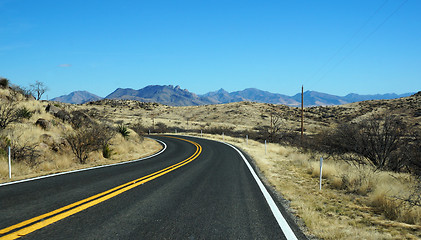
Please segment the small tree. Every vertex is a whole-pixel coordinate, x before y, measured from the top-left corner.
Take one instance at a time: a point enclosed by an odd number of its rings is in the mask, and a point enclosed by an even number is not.
[[[35,100],[40,100],[42,96],[48,89],[44,84],[43,82],[36,81],[35,84],[30,85],[31,91],[32,91],[34,96],[37,99]]]
[[[338,127],[333,133],[326,135],[323,144],[327,147],[324,149],[331,153],[341,154],[348,160],[362,164],[368,163],[378,169],[385,169],[395,171],[399,171],[408,164],[407,160],[404,154],[402,154],[403,148],[407,143],[406,133],[407,129],[406,124],[398,117],[390,115],[376,115],[358,123],[352,124],[344,124]]]
[[[279,133],[280,133],[282,124],[282,118],[280,114],[275,112],[271,112],[270,119],[270,126],[268,129],[268,140],[273,141],[279,140],[277,139],[276,138]]]

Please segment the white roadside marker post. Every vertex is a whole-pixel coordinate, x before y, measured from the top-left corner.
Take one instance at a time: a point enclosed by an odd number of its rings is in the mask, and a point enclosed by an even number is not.
[[[246,135],[246,143],[248,146],[248,135]]]
[[[265,139],[265,156],[267,153],[267,141]]]
[[[223,143],[224,141],[224,131],[222,134],[223,138]]]
[[[323,159],[321,156],[320,161],[320,171],[319,186],[319,190],[323,189],[322,188],[322,169],[323,163]]]
[[[202,138],[202,129],[200,135]]]
[[[11,171],[12,171],[11,166],[11,148],[9,145],[8,150],[8,158],[9,172],[9,176],[10,180],[12,178]]]

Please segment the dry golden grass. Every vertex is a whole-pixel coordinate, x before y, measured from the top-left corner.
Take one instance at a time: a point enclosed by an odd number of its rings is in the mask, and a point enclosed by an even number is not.
[[[412,177],[407,174],[399,174],[387,172],[374,172],[367,167],[358,167],[332,160],[325,160],[323,167],[323,184],[322,191],[319,191],[319,160],[308,154],[301,153],[295,148],[271,144],[267,144],[267,153],[265,154],[264,144],[250,140],[247,145],[244,139],[233,138],[225,136],[225,141],[234,144],[247,152],[255,160],[256,164],[267,180],[284,198],[290,201],[290,206],[295,214],[304,221],[308,234],[324,239],[421,239],[421,208],[417,207],[408,208],[394,198],[409,195],[412,186],[408,182]],[[222,141],[222,136],[203,134],[204,137]],[[395,220],[390,220],[390,214],[396,214]],[[351,187],[344,185],[352,183]],[[346,183],[341,180],[348,179]],[[192,134],[198,136],[201,134]]]
[[[26,100],[22,98],[18,103],[18,107],[25,107],[34,113],[30,119],[26,119],[21,122],[11,124],[5,129],[1,131],[1,135],[7,137],[13,142],[19,143],[21,145],[34,145],[36,150],[39,152],[39,156],[33,163],[21,162],[17,162],[12,159],[12,179],[9,179],[8,161],[6,156],[0,156],[0,182],[6,182],[71,170],[137,159],[158,152],[162,147],[159,143],[147,138],[142,141],[136,133],[132,132],[127,140],[117,134],[111,141],[111,148],[114,154],[108,159],[104,158],[101,152],[90,153],[88,164],[78,164],[74,157],[63,136],[67,133],[73,131],[69,123],[66,123],[50,114],[44,111],[49,102]],[[39,118],[43,118],[51,123],[51,126],[47,131],[34,124]],[[78,105],[71,105],[61,104],[61,107],[69,111],[78,109]],[[9,92],[3,89],[0,96],[4,96]],[[52,146],[57,146],[55,151]]]

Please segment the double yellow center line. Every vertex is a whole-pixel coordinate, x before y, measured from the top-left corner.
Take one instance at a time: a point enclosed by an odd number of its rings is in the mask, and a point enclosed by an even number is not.
[[[47,213],[27,220],[9,227],[0,230],[0,240],[7,240],[19,238],[53,223],[82,211],[88,208],[98,204],[114,197],[129,190],[152,180],[168,173],[189,163],[198,157],[202,153],[202,148],[198,143],[185,139],[174,137],[170,137],[188,142],[196,146],[196,152],[188,158],[178,163],[148,175],[121,185],[90,197],[68,205]]]

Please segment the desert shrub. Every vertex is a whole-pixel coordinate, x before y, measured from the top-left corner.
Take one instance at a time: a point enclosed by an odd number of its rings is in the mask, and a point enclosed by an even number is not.
[[[166,124],[159,122],[161,123],[158,123],[155,125],[154,132],[160,133],[164,133],[169,132],[169,129]]]
[[[70,120],[73,127],[73,128],[77,129],[83,127],[88,127],[94,125],[95,125],[95,123],[88,115],[81,111],[77,110],[71,112],[71,118]]]
[[[19,108],[17,107],[17,103],[12,101],[4,101],[0,100],[0,129],[5,129],[8,125],[12,123],[17,122],[24,118],[29,118],[31,117],[33,113],[28,110],[24,107],[23,108]]]
[[[376,115],[357,123],[349,123],[341,125],[331,132],[325,132],[323,136],[319,135],[317,147],[328,153],[341,155],[343,159],[360,164],[369,164],[373,166],[377,169],[397,171],[401,170],[409,163],[402,153],[403,148],[407,143],[406,135],[407,131],[406,125],[401,118],[391,115]]]
[[[6,89],[7,87],[8,89],[9,83],[10,83],[8,79],[4,78],[0,78],[0,88]]]
[[[70,113],[64,110],[59,110],[53,114],[54,116],[60,119],[64,122],[71,122],[73,123],[73,126],[79,127],[84,123],[78,118],[74,118],[74,122],[72,122],[72,118],[70,114]]]
[[[386,218],[392,220],[396,220],[410,224],[414,224],[416,225],[421,223],[421,178],[414,178],[405,179],[405,184],[408,185],[408,184],[412,185],[409,192],[402,190],[400,190],[406,194],[400,194],[396,191],[395,194],[391,194],[389,188],[384,189],[378,188],[370,197],[370,205],[376,210],[383,214]]]
[[[104,144],[102,150],[102,154],[104,158],[110,158],[112,154],[112,150],[109,145],[110,144]]]
[[[349,193],[355,193],[361,195],[366,195],[374,190],[376,181],[375,174],[373,171],[369,170],[362,170],[362,168],[359,172],[355,173],[344,173],[341,175],[342,185],[343,189],[344,189]]]
[[[28,99],[31,98],[33,98],[31,90],[27,89],[23,87],[21,87],[17,85],[12,85],[11,88],[11,94],[14,99],[17,99],[18,95],[21,95]]]
[[[34,113],[34,111],[31,111],[26,108],[27,107],[24,107],[17,109],[16,114],[19,119],[30,119]]]
[[[128,126],[123,125],[125,124],[120,124],[119,126],[118,124],[116,131],[117,129],[117,132],[121,134],[125,139],[129,139],[128,138],[130,134],[130,132],[127,127]]]
[[[215,134],[221,135],[223,132],[225,136],[226,135],[234,135],[233,132],[234,127],[218,126],[220,127],[212,127],[205,129],[204,133]]]
[[[421,207],[421,176],[419,176],[414,180],[416,181],[413,188],[411,193],[409,194],[407,198],[403,199],[406,202],[412,207],[416,206],[417,207]],[[420,218],[421,220],[421,215]]]
[[[407,144],[402,147],[401,153],[407,160],[407,170],[412,173],[418,176],[421,176],[421,131],[417,131],[412,133],[412,135],[409,139]]]
[[[384,214],[385,217],[391,220],[396,220],[401,214],[402,209],[401,207],[402,201],[400,201],[396,199],[388,197],[383,191],[372,196],[371,205]]]
[[[11,156],[14,161],[19,162],[24,162],[32,166],[36,165],[36,159],[40,156],[39,151],[36,150],[36,144],[22,143],[24,144],[19,143],[15,143],[11,148]]]
[[[142,135],[148,132],[148,128],[146,127],[140,122],[140,121],[136,123],[131,126],[131,129],[137,133],[137,134]]]
[[[95,125],[87,127],[82,127],[78,129],[73,133],[68,133],[65,137],[72,151],[77,159],[81,164],[85,164],[89,156],[89,153],[95,151],[100,150],[104,151],[104,147],[108,145],[108,143],[114,135],[116,133],[110,127],[103,125]]]
[[[148,133],[149,129],[144,126],[143,125],[139,120],[138,122],[135,122],[137,123],[131,125],[131,129],[136,133],[137,133],[140,138],[141,141],[143,141],[144,137],[145,134]]]
[[[14,162],[23,162],[27,164],[32,166],[36,165],[36,161],[40,154],[38,150],[36,150],[37,144],[30,143],[27,141],[21,140],[23,139],[19,136],[12,136],[10,140],[9,138],[3,136],[3,137],[0,138],[0,146],[5,152],[6,150],[9,145],[11,146],[11,158],[12,158]]]

